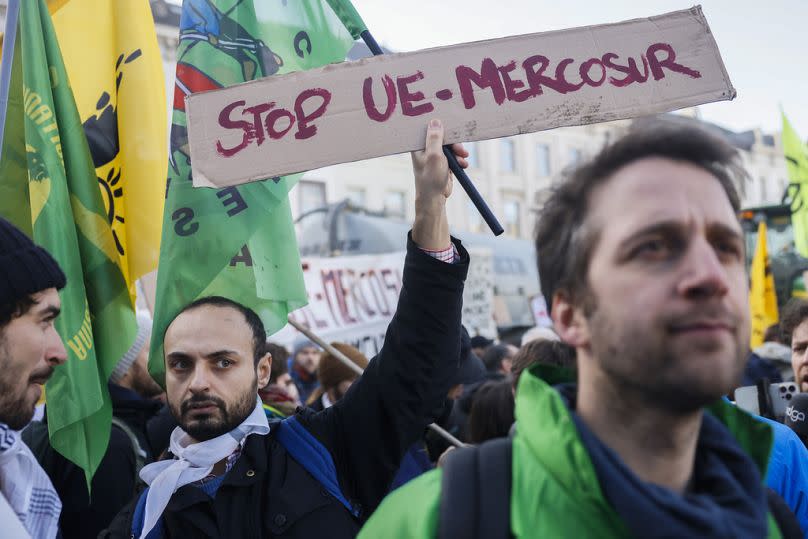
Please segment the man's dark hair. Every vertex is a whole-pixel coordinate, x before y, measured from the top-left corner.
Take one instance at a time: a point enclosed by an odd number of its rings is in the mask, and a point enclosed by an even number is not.
[[[258,361],[266,354],[266,334],[264,326],[259,316],[251,309],[237,302],[227,298],[219,296],[208,296],[196,300],[185,307],[182,310],[178,315],[202,306],[228,307],[236,310],[243,315],[253,334],[253,344],[254,362],[257,366]]]
[[[12,302],[4,304],[0,304],[0,331],[14,319],[24,316],[37,302],[30,295],[26,295]]]
[[[765,330],[763,338],[764,342],[774,342],[782,344],[781,337],[780,323],[776,323],[771,325]]]
[[[804,320],[808,319],[808,300],[797,298],[792,298],[783,309],[780,322],[781,342],[785,345],[791,347],[792,337],[793,332]]]
[[[503,344],[497,344],[488,348],[481,358],[484,365],[489,373],[494,373],[500,371],[502,361],[509,354],[510,346]]]
[[[278,377],[288,372],[287,361],[289,354],[288,350],[283,346],[279,344],[271,342],[267,342],[265,345],[265,353],[270,353],[272,358],[269,383],[272,384],[276,382]]]
[[[552,365],[571,368],[575,368],[576,364],[576,352],[573,347],[560,341],[541,339],[536,339],[525,344],[514,357],[511,368],[513,389],[517,388],[520,377],[523,371],[538,363],[548,365]]]
[[[536,228],[536,250],[542,292],[551,306],[556,291],[564,291],[571,301],[586,306],[590,295],[586,279],[590,256],[599,236],[597,231],[586,226],[590,200],[594,191],[607,182],[612,175],[623,167],[644,158],[660,157],[694,165],[714,175],[721,184],[733,209],[737,212],[740,208],[740,201],[735,182],[742,182],[746,175],[741,165],[738,151],[725,140],[695,125],[669,120],[656,120],[638,123],[624,136],[605,148],[591,160],[570,171],[559,185],[553,189],[540,214]]]
[[[500,381],[489,381],[480,386],[475,392],[468,421],[469,431],[469,442],[475,444],[481,443],[490,439],[507,436],[514,421],[514,398],[510,383],[506,380]]]

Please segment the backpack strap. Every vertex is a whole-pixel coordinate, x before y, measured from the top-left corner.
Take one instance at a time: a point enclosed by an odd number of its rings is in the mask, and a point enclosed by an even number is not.
[[[501,438],[488,441],[477,447],[468,447],[454,450],[447,456],[442,475],[438,538],[474,539],[479,538],[504,539],[512,537],[510,530],[510,518],[512,443],[511,438]]]
[[[133,513],[131,531],[133,539],[139,539],[143,529],[145,517],[145,509],[149,487],[148,487],[141,492]],[[162,536],[162,527],[163,521],[161,517],[147,535],[145,539],[160,539]]]
[[[344,496],[339,485],[335,464],[331,455],[327,448],[298,421],[296,417],[292,416],[280,422],[278,426],[276,438],[294,460],[309,472],[315,479],[355,517],[359,517],[360,509],[353,504]]]
[[[781,533],[783,539],[799,539],[804,537],[798,520],[790,508],[777,492],[767,486],[766,491],[767,503],[770,514],[774,519]]]
[[[123,431],[129,439],[131,443],[135,458],[135,488],[136,490],[140,479],[139,474],[146,462],[147,455],[140,443],[137,436],[131,428],[122,420],[112,415],[111,423]]]

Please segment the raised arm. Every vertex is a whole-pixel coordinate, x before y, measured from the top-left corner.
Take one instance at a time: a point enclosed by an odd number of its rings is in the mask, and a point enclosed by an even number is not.
[[[362,505],[364,517],[368,516],[384,496],[407,448],[416,441],[441,410],[459,359],[463,283],[468,269],[468,255],[458,240],[450,240],[445,204],[453,188],[445,156],[442,152],[443,130],[440,122],[433,120],[427,129],[425,150],[412,153],[416,192],[416,216],[408,242],[401,290],[396,313],[387,330],[382,350],[370,363],[364,374],[335,406],[319,414],[301,414],[300,419],[331,451],[344,493]],[[463,167],[468,154],[459,144],[453,149]]]

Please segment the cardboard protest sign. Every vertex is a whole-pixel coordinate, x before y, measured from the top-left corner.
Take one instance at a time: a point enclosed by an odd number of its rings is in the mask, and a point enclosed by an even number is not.
[[[579,125],[658,113],[718,100],[732,99],[735,94],[711,31],[699,7],[658,16],[618,23],[504,38],[360,60],[248,82],[223,89],[190,95],[186,102],[194,186],[224,187],[324,166],[423,148],[426,119],[436,117],[443,119],[447,143],[487,139],[571,125]]]

